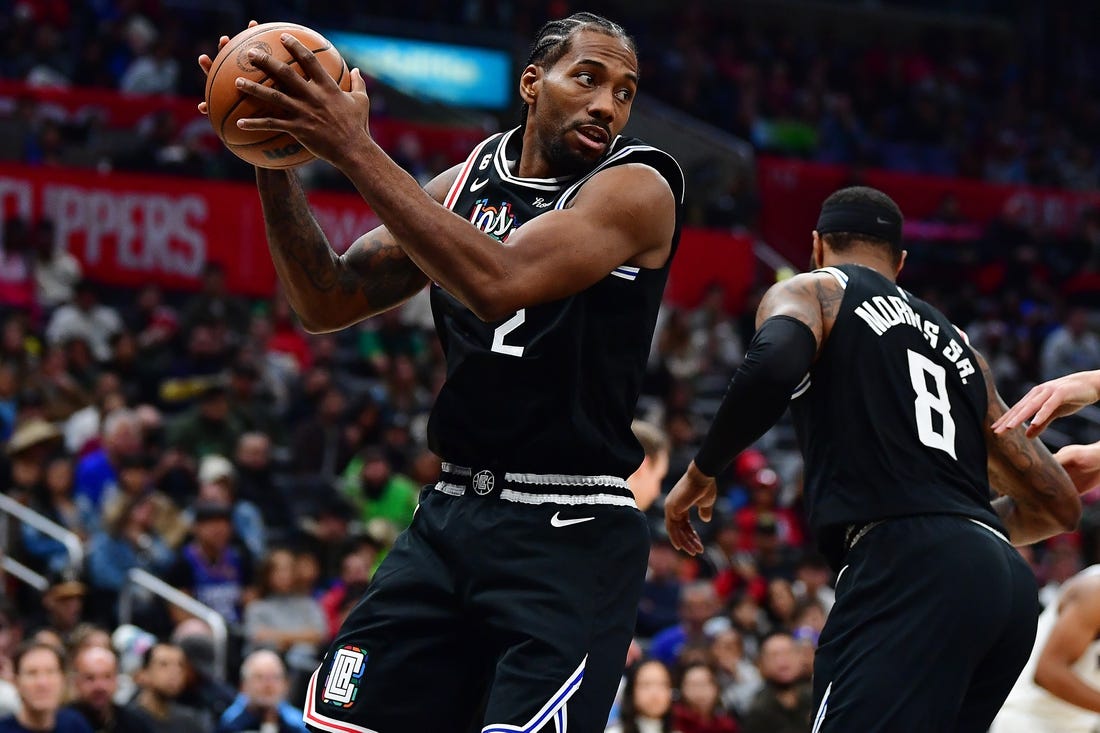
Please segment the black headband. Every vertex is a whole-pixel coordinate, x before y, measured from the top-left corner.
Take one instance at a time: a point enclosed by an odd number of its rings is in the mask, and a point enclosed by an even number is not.
[[[822,235],[843,232],[872,236],[889,242],[900,249],[902,233],[902,220],[897,213],[886,207],[870,203],[843,202],[826,205],[821,211],[816,228],[817,232]]]

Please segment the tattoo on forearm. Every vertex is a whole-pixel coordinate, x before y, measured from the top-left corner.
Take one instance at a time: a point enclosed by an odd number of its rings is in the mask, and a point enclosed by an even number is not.
[[[427,278],[396,243],[381,237],[370,237],[359,242],[341,258],[339,285],[345,296],[360,292],[372,309],[384,309],[413,295],[426,284]]]
[[[297,176],[288,173],[285,177],[285,185],[277,178],[260,187],[263,202],[269,247],[276,258],[281,257],[298,266],[313,287],[322,292],[330,291],[337,283],[337,273],[334,263],[334,255],[323,232],[314,217]]]
[[[998,435],[993,434],[989,425],[1007,409],[996,390],[994,377],[986,360],[975,350],[975,356],[986,384],[989,405],[986,418],[986,431],[990,452],[988,465],[990,485],[1000,493],[1012,497],[1014,505],[1042,506],[1046,501],[1059,498],[1066,490],[1064,471],[1046,448],[1036,439],[1028,438],[1022,426]]]

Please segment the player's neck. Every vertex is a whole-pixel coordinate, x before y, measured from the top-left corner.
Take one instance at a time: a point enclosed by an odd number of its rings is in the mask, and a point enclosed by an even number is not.
[[[854,251],[850,252],[844,252],[842,256],[827,256],[823,258],[823,267],[847,265],[857,265],[874,270],[892,282],[896,282],[897,269],[889,260],[872,253]]]
[[[514,175],[521,178],[549,178],[554,177],[550,162],[542,152],[539,138],[536,131],[533,127],[525,125],[522,131],[521,151],[519,161],[515,168]]]

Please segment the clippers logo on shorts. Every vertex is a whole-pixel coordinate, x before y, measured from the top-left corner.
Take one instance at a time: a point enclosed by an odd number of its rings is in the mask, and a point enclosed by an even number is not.
[[[518,225],[512,210],[512,203],[503,201],[500,206],[489,206],[487,197],[477,201],[474,206],[469,219],[476,227],[492,237],[503,243]]]
[[[485,496],[493,490],[495,483],[495,477],[489,470],[484,470],[477,473],[473,478],[473,486],[475,493],[481,496]]]
[[[348,708],[352,706],[356,699],[365,668],[367,654],[363,649],[349,645],[336,650],[322,693],[322,702],[342,708]]]

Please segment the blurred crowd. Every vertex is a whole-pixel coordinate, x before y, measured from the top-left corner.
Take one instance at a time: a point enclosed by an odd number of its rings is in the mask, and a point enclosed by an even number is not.
[[[24,726],[80,716],[95,730],[302,730],[295,711],[322,648],[365,589],[396,536],[411,520],[420,489],[437,481],[440,463],[425,445],[426,417],[445,371],[425,297],[338,334],[307,335],[283,299],[245,300],[226,291],[224,272],[208,265],[199,293],[106,289],[82,277],[80,264],[58,245],[52,221],[8,218],[0,258],[0,475],[7,495],[78,536],[84,554],[75,561],[65,544],[22,523],[6,523],[6,556],[47,579],[40,592],[8,575],[0,608],[0,713],[20,711]],[[771,151],[823,160],[1076,188],[1097,187],[1095,79],[1084,74],[1097,45],[1053,3],[1038,9],[1029,44],[1004,46],[993,36],[946,33],[894,48],[757,28],[703,14],[690,2],[671,24],[658,13],[630,23],[641,44],[646,89]],[[799,463],[789,425],[782,424],[720,476],[721,495],[699,559],[676,553],[662,533],[661,496],[684,471],[753,333],[753,312],[762,287],[737,314],[725,310],[726,293],[715,285],[696,308],[662,310],[638,414],[652,426],[643,438],[653,489],[646,500],[654,536],[637,637],[609,729],[618,733],[805,731],[809,717],[808,681],[816,642],[832,603],[832,571],[814,551],[801,508]],[[907,228],[911,257],[901,283],[944,310],[986,356],[1007,400],[1037,381],[1100,365],[1100,214],[1086,211],[1071,232],[1047,232],[1013,204],[988,226],[966,221],[950,196],[934,215]],[[257,3],[169,4],[154,0],[20,1],[5,15],[0,77],[42,85],[98,86],[199,98],[202,82],[193,57],[214,49],[205,29],[226,16],[238,22],[261,10]],[[145,120],[127,147],[85,163],[111,169],[244,178],[252,172],[209,141],[209,126],[180,129],[171,114]],[[47,105],[22,100],[0,113],[22,133],[0,136],[0,147],[28,163],[72,163],[103,134],[94,119],[60,116]],[[571,2],[374,3],[373,13],[529,33],[546,17],[574,11]],[[1048,595],[1085,564],[1100,561],[1100,505],[1089,495],[1081,531],[1024,551]],[[214,629],[127,581],[132,569],[145,570],[216,610],[229,626],[228,664],[219,667]],[[412,139],[391,152],[421,178],[448,162],[425,160]],[[1055,424],[1066,440],[1100,440],[1088,419]],[[300,17],[306,4],[289,0],[262,8],[266,17]],[[308,9],[320,23],[354,12],[350,2]],[[616,3],[591,3],[614,16]],[[1049,54],[1054,42],[1074,53]]]
[[[34,86],[92,86],[200,100],[204,82],[193,60],[201,53],[214,53],[216,40],[208,29],[237,27],[250,17],[298,20],[322,27],[347,27],[349,19],[418,22],[427,34],[458,27],[517,41],[530,37],[544,19],[586,8],[626,20],[640,47],[645,91],[748,141],[759,151],[816,160],[1020,184],[1090,189],[1100,184],[1097,131],[1100,127],[1100,45],[1089,31],[1100,19],[1096,6],[1067,3],[1020,3],[991,10],[986,24],[927,25],[922,32],[895,34],[898,20],[886,12],[863,22],[858,33],[845,29],[846,15],[807,27],[758,22],[735,7],[696,1],[674,8],[628,9],[614,0],[579,3],[557,0],[373,3],[368,15],[356,4],[341,1],[312,6],[288,0],[275,3],[168,4],[157,0],[62,1],[20,0],[0,20],[5,53],[0,54],[0,79],[23,80]],[[179,127],[168,114],[144,120],[136,130],[139,147],[120,152],[109,145],[90,164],[222,177],[247,176],[248,171],[220,148],[201,124]],[[18,105],[2,113],[21,123],[23,145],[14,154],[33,163],[66,158],[67,147],[96,148],[104,136],[93,118],[59,119],[48,106]],[[436,168],[449,162],[418,160],[415,164]],[[385,102],[380,91],[374,113],[384,114]],[[510,111],[497,124],[514,124]]]

